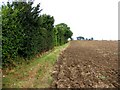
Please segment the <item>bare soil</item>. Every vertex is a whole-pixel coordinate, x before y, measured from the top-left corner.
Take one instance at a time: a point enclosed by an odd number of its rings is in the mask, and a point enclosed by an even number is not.
[[[56,63],[55,62],[54,70],[52,74],[53,80],[51,87],[58,88],[113,88],[120,87],[120,85],[118,82],[118,42],[116,41],[71,41],[70,44],[67,49],[64,50],[59,57]]]

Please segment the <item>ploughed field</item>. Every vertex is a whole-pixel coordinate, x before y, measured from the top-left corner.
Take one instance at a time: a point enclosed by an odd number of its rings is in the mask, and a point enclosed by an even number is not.
[[[54,69],[52,74],[53,80],[51,87],[62,88],[111,88],[120,87],[120,85],[118,82],[118,42],[116,41],[79,41],[75,40],[77,41],[71,41],[69,46],[61,53],[56,63],[55,64]]]

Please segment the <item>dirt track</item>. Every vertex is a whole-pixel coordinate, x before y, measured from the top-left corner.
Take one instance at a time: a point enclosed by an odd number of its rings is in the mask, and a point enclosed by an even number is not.
[[[67,49],[63,51],[58,59],[58,61],[56,62],[52,76],[54,79],[53,84],[52,82],[52,87],[61,88],[112,88],[117,87],[119,86],[118,79],[118,42],[116,41],[72,41]]]

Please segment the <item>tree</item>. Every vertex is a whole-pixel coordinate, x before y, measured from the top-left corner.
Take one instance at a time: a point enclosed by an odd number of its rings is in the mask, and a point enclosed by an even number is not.
[[[54,24],[54,17],[49,15],[44,14],[39,17],[39,21],[41,28],[46,28],[47,32],[47,36],[45,37],[47,37],[46,41],[47,45],[47,50],[48,50],[54,47],[54,43],[53,45],[54,41],[53,42],[54,38],[53,35],[54,37],[54,32],[53,34],[54,30],[53,32]]]
[[[84,40],[85,38],[81,36],[77,37],[77,40]]]
[[[35,47],[38,45],[37,41],[34,41],[36,37],[37,38],[41,35],[37,36],[40,30],[40,28],[38,23],[39,17],[39,13],[42,11],[39,9],[40,5],[39,3],[36,7],[32,7],[33,2],[13,2],[11,3],[7,2],[7,5],[2,5],[2,37],[2,52],[3,64],[6,63],[11,63],[10,59],[11,60],[14,60],[17,56],[26,57],[24,58],[32,56],[37,52],[38,48]]]
[[[91,37],[91,40],[93,40],[93,37]]]
[[[70,27],[66,26],[68,25],[64,23],[61,23],[56,25],[54,30],[55,36],[55,42],[57,42],[56,45],[61,45],[67,42],[69,37],[70,39],[72,35],[73,34],[71,30],[70,31]]]

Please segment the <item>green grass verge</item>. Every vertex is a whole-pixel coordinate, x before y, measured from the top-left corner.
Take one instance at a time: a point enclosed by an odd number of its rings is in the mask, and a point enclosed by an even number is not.
[[[9,71],[8,72],[6,75],[3,75],[3,88],[48,88],[50,85],[52,81],[51,73],[55,63],[61,51],[69,45],[69,43],[66,44],[61,46],[56,47],[52,50],[45,53],[45,54],[38,58],[36,58],[33,60],[31,60],[29,64],[24,63]]]

